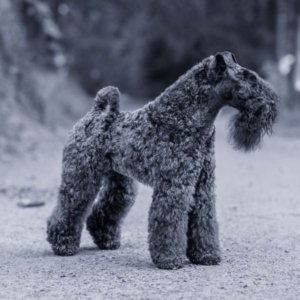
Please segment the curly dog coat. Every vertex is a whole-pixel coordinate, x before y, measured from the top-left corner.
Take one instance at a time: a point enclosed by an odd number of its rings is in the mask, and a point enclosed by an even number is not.
[[[215,207],[214,148],[215,131],[214,121],[221,108],[226,105],[236,108],[239,112],[231,120],[230,138],[235,148],[245,151],[253,150],[258,147],[265,133],[270,133],[277,114],[276,106],[278,98],[268,84],[255,73],[240,66],[231,52],[222,52],[205,59],[182,76],[156,99],[140,109],[132,112],[119,112],[120,93],[116,87],[106,87],[98,92],[92,110],[74,126],[63,152],[62,182],[59,191],[57,206],[48,221],[48,239],[56,255],[74,255],[79,249],[81,232],[86,215],[91,211],[87,219],[87,227],[99,249],[117,249],[120,245],[121,222],[133,204],[137,192],[135,180],[154,187],[153,200],[149,214],[149,248],[152,260],[161,269],[174,269],[182,267],[186,257],[194,264],[218,264],[221,260]]]

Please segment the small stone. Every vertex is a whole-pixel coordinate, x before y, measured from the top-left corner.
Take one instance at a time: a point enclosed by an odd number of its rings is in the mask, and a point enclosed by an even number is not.
[[[28,199],[24,199],[20,201],[17,204],[17,206],[22,208],[39,207],[45,205],[45,202],[43,201],[36,201]]]

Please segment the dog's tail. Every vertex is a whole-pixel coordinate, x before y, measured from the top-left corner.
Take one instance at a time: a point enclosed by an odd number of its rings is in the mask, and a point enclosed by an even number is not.
[[[120,92],[119,92],[118,88],[110,86],[104,88],[99,91],[98,92],[94,100],[93,110],[95,111],[104,112],[106,109],[108,114],[112,119],[118,115],[119,111]]]

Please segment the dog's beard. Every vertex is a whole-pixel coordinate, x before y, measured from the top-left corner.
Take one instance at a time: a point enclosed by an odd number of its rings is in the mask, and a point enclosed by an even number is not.
[[[255,150],[260,146],[263,138],[265,134],[271,135],[273,133],[272,126],[276,120],[277,114],[275,105],[265,105],[255,101],[256,102],[248,100],[243,110],[233,116],[230,122],[230,126],[229,139],[235,149],[247,152]]]

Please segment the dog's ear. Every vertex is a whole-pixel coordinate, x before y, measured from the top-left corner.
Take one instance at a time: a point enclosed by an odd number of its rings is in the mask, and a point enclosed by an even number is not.
[[[238,64],[238,63],[234,54],[232,53],[231,52],[231,56],[234,63]]]
[[[220,71],[225,71],[227,67],[233,67],[236,63],[237,65],[237,61],[234,54],[230,52],[226,51],[227,52],[220,52],[215,55],[216,66],[219,70]]]
[[[230,52],[226,51],[224,52],[219,52],[217,53],[213,56],[209,65],[209,70],[208,74],[210,82],[212,83],[216,83],[220,81],[225,76],[227,68],[231,68],[235,70],[237,63],[235,56]]]
[[[227,66],[224,56],[223,57],[222,53],[217,53],[215,56],[215,65],[216,69],[219,73],[223,73],[226,70]]]

